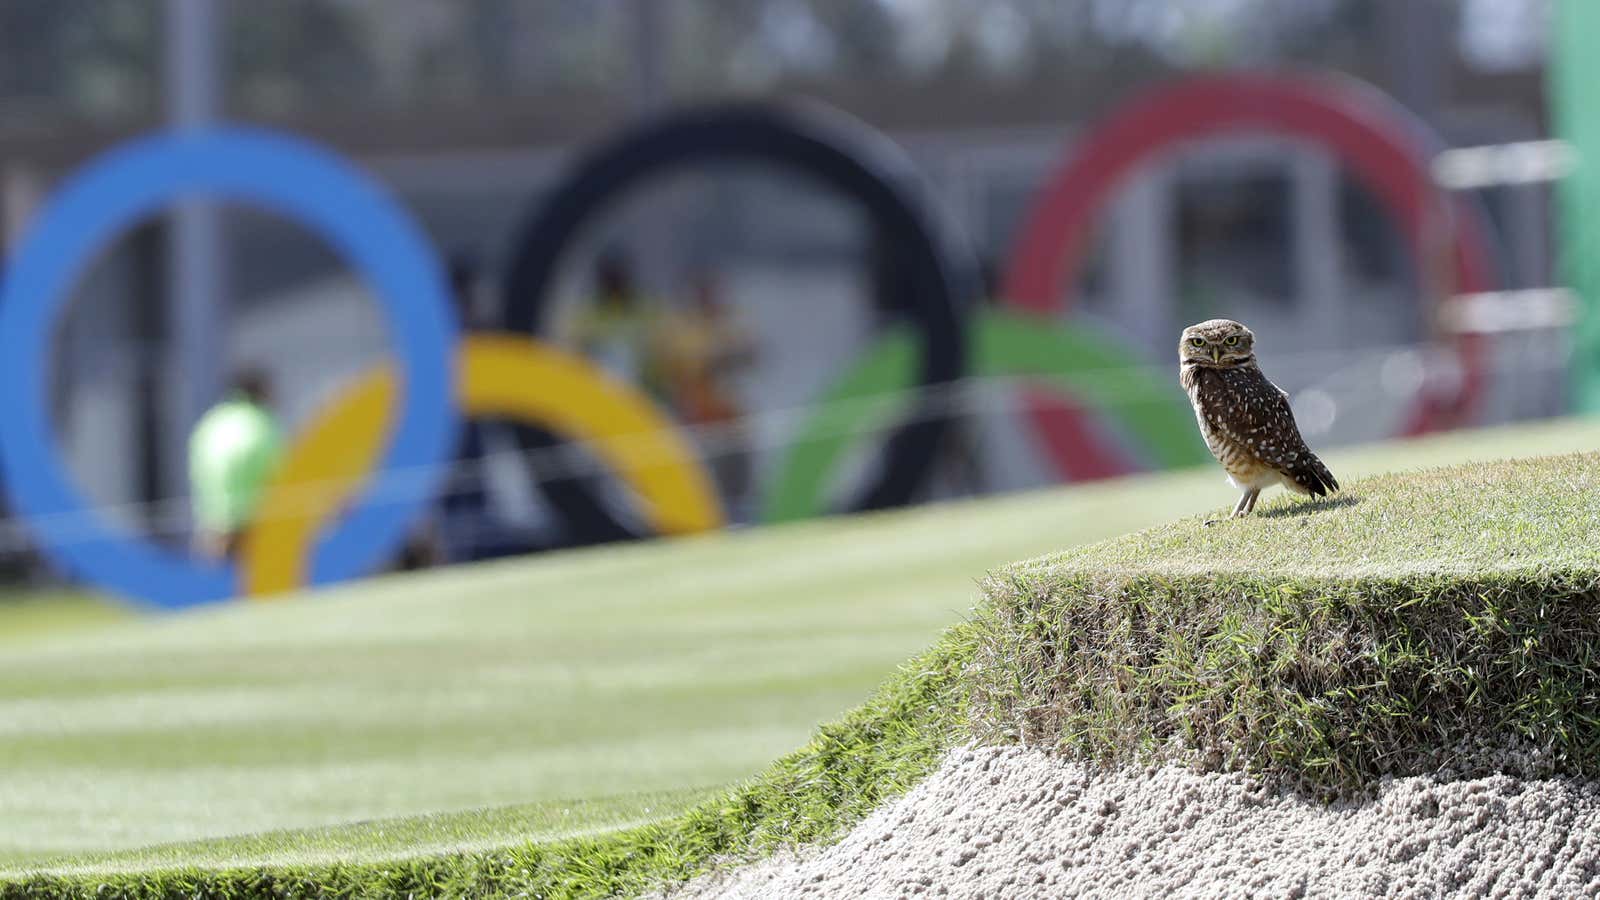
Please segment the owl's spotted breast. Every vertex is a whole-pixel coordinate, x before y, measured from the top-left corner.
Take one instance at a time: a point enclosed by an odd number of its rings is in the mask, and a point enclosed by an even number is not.
[[[1180,378],[1191,400],[1200,429],[1209,449],[1238,487],[1248,492],[1281,483],[1300,493],[1320,495],[1338,487],[1332,476],[1305,444],[1299,432],[1285,394],[1265,377],[1258,367],[1252,364],[1218,368],[1185,365]]]
[[[1244,489],[1270,486],[1283,480],[1277,470],[1265,464],[1253,454],[1244,442],[1232,439],[1224,429],[1215,426],[1203,411],[1204,405],[1198,396],[1202,390],[1213,396],[1222,386],[1204,384],[1212,378],[1219,378],[1225,382],[1234,380],[1226,377],[1226,370],[1208,370],[1195,379],[1196,383],[1188,391],[1202,436],[1208,448],[1237,487]]]

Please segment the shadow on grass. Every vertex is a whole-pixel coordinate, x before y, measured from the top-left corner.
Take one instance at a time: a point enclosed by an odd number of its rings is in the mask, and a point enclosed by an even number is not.
[[[1308,501],[1296,502],[1261,511],[1258,515],[1265,518],[1284,518],[1306,516],[1334,509],[1349,507],[1359,504],[1363,498],[1346,494],[1318,498]]]

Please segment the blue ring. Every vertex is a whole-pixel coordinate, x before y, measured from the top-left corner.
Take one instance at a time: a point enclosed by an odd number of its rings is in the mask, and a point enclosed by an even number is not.
[[[333,530],[319,540],[310,569],[314,584],[364,575],[383,563],[405,538],[411,521],[430,501],[450,454],[459,416],[454,404],[454,356],[458,327],[438,260],[422,232],[387,194],[353,167],[305,141],[253,130],[224,129],[183,135],[165,134],[132,142],[108,153],[70,179],[42,212],[15,254],[0,293],[0,466],[15,505],[52,559],[76,576],[115,593],[160,607],[177,608],[226,599],[237,594],[238,576],[232,565],[203,562],[158,546],[101,520],[67,474],[54,440],[49,413],[47,355],[55,322],[87,260],[107,246],[122,229],[181,195],[208,194],[241,200],[298,222],[321,235],[366,278],[380,302],[396,345],[405,402],[379,469]]]

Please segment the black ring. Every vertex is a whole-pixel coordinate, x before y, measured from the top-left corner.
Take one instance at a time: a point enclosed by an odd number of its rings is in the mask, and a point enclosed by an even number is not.
[[[640,182],[689,166],[733,160],[772,164],[823,183],[859,203],[871,219],[877,239],[887,241],[884,258],[892,262],[894,287],[879,299],[890,310],[904,315],[917,331],[921,346],[920,384],[925,387],[953,382],[965,374],[965,312],[977,289],[977,261],[952,228],[920,199],[924,190],[910,161],[889,141],[865,125],[834,112],[809,106],[736,104],[676,113],[629,131],[585,155],[519,231],[510,271],[503,284],[502,311],[506,327],[535,334],[546,333],[553,286],[561,261],[588,221]],[[950,418],[925,399],[887,439],[879,471],[848,509],[863,510],[902,505],[913,501],[932,473]],[[614,539],[635,532],[610,515],[583,480],[544,481],[545,494],[582,541]],[[539,429],[522,428],[518,434],[527,450],[553,446],[555,438]]]

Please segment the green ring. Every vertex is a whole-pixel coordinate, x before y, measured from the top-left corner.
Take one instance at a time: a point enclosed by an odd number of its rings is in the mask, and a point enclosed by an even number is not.
[[[1127,364],[1133,354],[1111,337],[1077,326],[1067,327],[1036,317],[986,308],[975,320],[974,375],[1027,377],[1041,380],[1112,416],[1146,448],[1157,468],[1175,468],[1202,463],[1210,457],[1192,424],[1192,414],[1173,385],[1150,375],[1146,367]],[[850,449],[873,429],[873,421],[883,421],[898,413],[903,392],[914,387],[917,353],[907,332],[896,330],[879,339],[854,367],[834,382],[817,411],[804,422],[779,463],[778,475],[763,499],[762,520],[769,522],[789,521],[827,514],[827,479]]]

